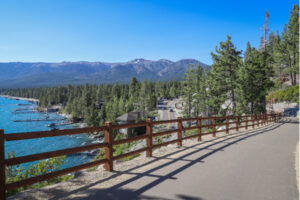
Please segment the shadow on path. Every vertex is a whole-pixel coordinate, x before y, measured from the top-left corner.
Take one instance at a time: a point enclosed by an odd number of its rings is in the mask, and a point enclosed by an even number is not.
[[[175,176],[181,172],[198,163],[204,163],[204,159],[215,154],[216,153],[224,150],[234,144],[236,144],[251,137],[263,134],[267,134],[271,131],[287,123],[295,123],[289,119],[282,119],[280,122],[265,126],[236,133],[232,133],[209,140],[200,142],[194,145],[181,147],[176,151],[160,157],[154,157],[154,159],[141,165],[132,168],[126,171],[115,171],[113,175],[109,177],[81,187],[72,191],[65,191],[58,189],[51,188],[51,190],[47,191],[43,190],[42,193],[52,193],[60,194],[50,200],[63,198],[64,199],[75,199],[73,200],[82,199],[111,199],[115,200],[122,199],[142,199],[149,200],[158,198],[145,195],[143,193],[168,179],[176,179]],[[96,185],[117,177],[123,174],[135,175],[131,178],[106,189],[96,189],[92,187]],[[133,182],[145,177],[151,177],[156,179],[149,183],[136,188],[134,190],[121,188]],[[151,174],[163,168],[171,165],[179,161],[185,161],[183,166],[168,172],[165,176]],[[166,162],[139,174],[132,171],[153,163],[160,160],[165,160]],[[181,194],[177,194],[175,199],[190,200],[205,200],[201,198],[183,195]],[[204,150],[208,150],[209,152],[201,155],[197,158],[193,160],[187,159],[188,156],[194,155]],[[176,158],[169,158],[171,156],[188,150],[190,151]],[[71,197],[68,195],[73,195],[76,194],[76,197]],[[166,199],[158,197],[159,199],[166,200]]]

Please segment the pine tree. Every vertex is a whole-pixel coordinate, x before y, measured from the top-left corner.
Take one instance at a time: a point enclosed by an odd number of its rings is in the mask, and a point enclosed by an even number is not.
[[[147,103],[148,103],[148,93],[149,95],[146,82],[145,80],[143,81],[142,81],[140,90],[139,95],[139,100],[138,107],[140,111],[146,111],[149,107]]]
[[[171,97],[175,97],[175,89],[173,85],[172,85],[169,91],[169,96]]]
[[[195,73],[195,93],[193,96],[193,103],[195,111],[195,115],[197,116],[201,114],[201,115],[205,115],[207,114],[206,111],[207,98],[206,89],[207,88],[206,81],[206,76],[205,72],[201,66],[200,67],[200,63],[199,63],[196,68]]]
[[[135,98],[137,97],[138,87],[139,89],[139,83],[136,78],[137,77],[133,77],[130,83],[129,88],[130,97]]]
[[[192,106],[193,96],[195,91],[194,86],[194,74],[193,65],[191,65],[189,69],[186,72],[184,76],[184,79],[182,83],[183,85],[183,111],[182,113],[184,117],[191,117],[192,115]]]
[[[105,103],[103,106],[102,104],[101,110],[98,117],[100,118],[99,123],[100,126],[104,125],[105,122],[107,117],[106,114],[106,108]]]
[[[220,47],[216,47],[216,54],[212,52],[211,54],[212,56],[213,62],[211,70],[209,74],[210,87],[209,90],[210,95],[209,98],[209,102],[210,106],[215,114],[224,112],[221,106],[225,101],[229,100],[232,107],[232,112],[235,113],[237,112],[236,107],[236,93],[238,74],[238,70],[241,64],[241,58],[240,56],[241,52],[236,50],[236,49],[231,41],[231,37],[227,35],[227,40],[224,42],[220,42]],[[226,111],[229,107],[225,108],[225,112]]]
[[[299,7],[298,5],[294,5],[290,15],[288,26],[288,30],[286,35],[283,37],[286,37],[287,43],[288,43],[287,46],[289,53],[290,60],[291,75],[291,79],[292,85],[296,85],[296,74],[299,73]]]
[[[245,53],[244,61],[239,70],[239,77],[237,87],[238,85],[238,110],[237,108],[239,114],[244,113],[251,113],[253,114],[257,112],[265,112],[266,102],[265,97],[270,88],[273,86],[273,82],[271,80],[273,73],[272,68],[268,64],[270,58],[267,52],[263,52],[259,51],[254,48],[251,48],[250,43],[247,44],[247,49]]]

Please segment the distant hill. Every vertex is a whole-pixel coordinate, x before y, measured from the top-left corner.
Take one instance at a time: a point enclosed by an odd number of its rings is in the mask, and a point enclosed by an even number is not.
[[[104,83],[112,83],[116,82],[121,83],[128,83],[134,75],[139,80],[147,79],[146,80],[158,81],[173,80],[173,79],[180,80],[187,69],[192,64],[197,65],[199,61],[192,59],[183,59],[176,62],[163,59],[156,61],[141,59],[136,59],[131,61],[122,63],[89,62],[72,62],[50,63],[26,63],[20,62],[0,63],[0,88],[15,87],[38,87],[53,86],[71,84],[84,84],[88,82],[93,84]],[[209,66],[201,62],[201,66],[205,68],[209,68]]]

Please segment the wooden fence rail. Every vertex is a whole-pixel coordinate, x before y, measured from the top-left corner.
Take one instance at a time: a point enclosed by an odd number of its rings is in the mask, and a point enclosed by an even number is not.
[[[282,113],[273,113],[271,114],[248,115],[240,116],[232,116],[218,117],[214,116],[210,117],[202,117],[183,119],[179,116],[178,119],[159,121],[153,121],[149,118],[146,122],[131,124],[113,125],[109,122],[105,122],[105,126],[97,127],[70,129],[20,133],[4,134],[4,130],[0,129],[0,199],[5,199],[5,195],[6,191],[10,191],[25,186],[30,185],[56,177],[77,171],[93,167],[102,164],[104,164],[106,171],[113,171],[113,161],[117,160],[141,153],[146,152],[146,157],[151,157],[153,149],[175,143],[179,146],[182,146],[182,141],[188,139],[196,137],[200,141],[202,140],[202,136],[211,134],[214,138],[218,132],[224,132],[228,134],[230,130],[234,130],[238,131],[242,128],[249,129],[247,128],[268,124],[272,122],[276,122],[282,118]],[[91,162],[60,170],[15,182],[6,184],[5,180],[6,180],[5,170],[6,166],[11,166],[44,159],[81,152],[101,148],[105,148],[105,159],[98,160]],[[31,139],[86,133],[96,132],[100,132],[104,131],[104,142],[100,143],[48,152],[29,155],[11,158],[5,158],[5,142],[11,141]],[[119,141],[113,141],[113,131],[116,130],[126,128],[140,127],[145,125],[146,129],[146,134],[132,138],[117,140]],[[122,154],[115,156],[113,154],[113,149],[114,145],[118,145],[133,142],[139,140],[146,140],[146,147],[144,148]],[[156,133],[152,131],[153,126],[167,123],[177,123],[177,129],[174,129]],[[177,139],[159,144],[153,144],[153,137],[167,135],[177,133]],[[196,134],[183,137],[183,131],[196,130]],[[191,122],[195,122],[196,126],[191,126]],[[217,127],[226,127],[217,131]],[[188,127],[184,127],[186,121],[188,123]],[[229,125],[235,124],[234,128]]]

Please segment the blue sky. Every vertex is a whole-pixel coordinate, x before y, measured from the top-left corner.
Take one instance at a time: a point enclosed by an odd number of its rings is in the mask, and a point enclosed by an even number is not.
[[[146,1],[140,0],[93,0],[0,0],[0,62],[22,61],[27,62],[95,61],[113,62],[126,61],[136,58],[141,58],[157,60],[162,59],[169,59],[174,61],[185,58],[194,58],[208,64],[212,63],[210,54],[221,41],[225,40],[228,33],[239,50],[244,50],[248,41],[257,48],[263,32],[258,28],[263,26],[265,10],[269,10],[270,15],[269,26],[271,31],[282,30],[284,25],[288,22],[290,10],[299,1],[291,0],[258,0],[238,1],[228,0],[224,1],[208,0],[150,0]]]

